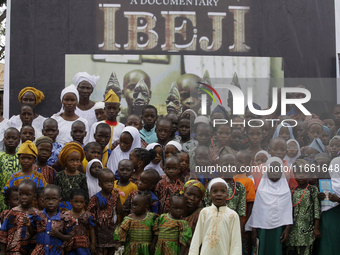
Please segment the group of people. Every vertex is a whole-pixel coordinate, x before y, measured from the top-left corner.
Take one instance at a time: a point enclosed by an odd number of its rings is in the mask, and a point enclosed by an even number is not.
[[[83,72],[75,75],[74,84],[63,89],[60,98],[63,108],[50,118],[45,118],[35,112],[35,106],[44,99],[44,93],[32,87],[22,88],[18,98],[21,105],[20,114],[9,119],[0,119],[0,187],[2,191],[0,198],[0,236],[1,254],[228,254],[232,255],[249,254],[269,255],[294,254],[338,254],[340,245],[337,239],[340,233],[340,175],[339,171],[340,157],[340,105],[335,105],[332,113],[306,116],[297,108],[290,108],[287,115],[281,116],[276,112],[271,116],[256,116],[246,108],[244,116],[231,116],[223,106],[217,106],[209,116],[198,116],[198,112],[192,109],[170,112],[165,116],[159,116],[157,108],[148,104],[143,106],[139,115],[128,112],[124,123],[118,121],[121,97],[111,87],[106,92],[104,102],[91,102],[90,96],[100,77]],[[269,119],[279,119],[278,123],[264,122],[260,125],[246,125],[250,119]],[[320,192],[319,180],[327,180],[331,187],[330,192]],[[215,119],[233,121],[235,125],[224,124],[216,125]],[[227,171],[210,171],[215,165]],[[293,98],[301,95],[291,94]],[[255,103],[253,108],[260,109]]]

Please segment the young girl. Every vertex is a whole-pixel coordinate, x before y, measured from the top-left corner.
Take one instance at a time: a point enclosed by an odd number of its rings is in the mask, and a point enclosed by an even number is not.
[[[246,231],[250,231],[252,227],[252,235],[253,243],[256,244],[256,238],[259,238],[259,255],[271,254],[282,255],[282,243],[288,240],[288,238],[290,227],[293,223],[292,212],[292,201],[289,187],[283,171],[283,163],[281,159],[277,157],[271,157],[266,163],[266,168],[267,170],[263,175],[257,190],[256,196],[251,216],[246,224]]]
[[[25,222],[28,229],[30,235],[33,236],[36,234],[36,238],[37,242],[35,248],[31,254],[34,255],[46,254],[55,255],[63,255],[63,243],[71,240],[70,232],[75,224],[76,224],[76,220],[71,216],[61,212],[58,208],[61,201],[61,197],[60,188],[53,184],[49,184],[51,185],[46,186],[44,190],[43,196],[45,208],[43,211],[39,211],[29,216],[29,220]]]
[[[209,184],[208,188],[211,200],[212,200],[212,205],[203,209],[200,213],[194,234],[190,246],[189,255],[208,254],[242,254],[242,248],[240,224],[238,215],[226,206],[226,202],[228,197],[228,185],[222,178],[214,178]]]
[[[319,119],[312,119],[307,121],[307,138],[309,142],[308,145],[316,138],[321,138],[321,136],[323,129],[324,123]]]
[[[331,131],[327,126],[323,126],[323,130],[321,136],[321,138],[320,138],[323,144],[327,147],[328,147],[330,139],[332,138]]]
[[[180,162],[179,169],[180,169],[179,178],[183,183],[185,183],[190,180],[190,174],[189,163],[190,157],[189,159],[189,154],[183,150],[178,153],[175,155],[179,158]]]
[[[74,189],[71,193],[71,200],[72,210],[64,213],[74,218],[77,222],[70,233],[72,237],[70,241],[65,245],[65,250],[67,255],[80,254],[88,254],[86,255],[95,254],[96,249],[95,246],[95,234],[94,230],[95,222],[94,216],[88,211],[84,211],[85,203],[87,195],[84,190],[80,189]],[[88,236],[89,231],[90,240]]]
[[[93,159],[87,164],[86,169],[86,177],[88,189],[89,198],[90,198],[101,190],[98,183],[98,174],[101,169],[103,169],[103,166],[101,161],[97,159]]]
[[[160,176],[164,174],[164,172],[161,166],[161,162],[163,157],[163,151],[161,145],[158,143],[151,143],[145,148],[149,151],[152,150],[152,149],[156,151],[156,156],[144,169],[144,170],[149,169],[154,169],[158,172]]]
[[[176,153],[177,153],[182,150],[182,145],[181,147],[180,143],[173,141],[169,141],[171,142],[168,142],[165,146],[164,152],[165,158],[171,156],[172,156]]]
[[[87,210],[93,214],[95,218],[96,251],[98,255],[113,255],[118,245],[113,239],[114,231],[118,224],[117,219],[117,214],[121,214],[122,210],[120,198],[118,191],[114,189],[114,183],[115,179],[114,175],[111,170],[107,169],[102,169],[98,175],[99,186],[101,187],[101,191],[94,195],[90,200]]]
[[[192,236],[192,232],[187,222],[181,219],[185,216],[186,204],[185,198],[177,193],[172,195],[169,200],[170,200],[170,213],[162,214],[156,221],[153,227],[154,234],[154,238],[150,249],[152,255],[155,250],[155,255],[170,254],[175,254],[184,255],[188,242]]]
[[[60,186],[62,202],[60,205],[61,210],[71,210],[72,206],[70,203],[71,197],[71,193],[72,189],[83,189],[87,194],[88,192],[87,181],[84,173],[78,171],[78,167],[81,165],[83,160],[85,156],[83,149],[78,143],[73,142],[71,143],[67,143],[63,148],[60,153],[58,158],[61,165],[66,168],[62,171],[57,174],[55,180],[55,185]]]
[[[141,117],[135,114],[132,114],[128,116],[126,120],[125,126],[132,126],[138,129],[139,131],[143,129],[143,123]],[[146,148],[148,145],[141,137],[141,148]]]
[[[318,189],[314,186],[309,184],[309,171],[307,171],[306,167],[310,167],[307,161],[299,159],[295,163],[296,167],[298,170],[295,174],[295,178],[298,184],[298,186],[291,190],[293,209],[293,224],[291,227],[287,244],[286,254],[299,254],[310,255],[312,254],[314,239],[320,237],[319,224],[321,214],[318,196]]]
[[[147,211],[151,204],[151,194],[147,191],[138,191],[137,195],[134,196],[132,200],[132,213],[125,217],[119,228],[116,229],[114,237],[115,240],[121,243],[125,243],[125,247],[124,254],[137,254],[150,255],[150,248],[153,238],[153,233],[152,229],[156,218],[156,214]]]
[[[19,205],[18,194],[18,188],[16,185],[5,190],[4,195],[5,203],[10,209],[2,211],[0,215],[0,226],[1,226],[3,222],[5,217],[9,211],[9,210]]]
[[[33,181],[29,180],[25,180],[20,183],[18,188],[19,200],[19,206],[15,207],[8,212],[1,227],[0,234],[1,250],[1,254],[17,253],[24,254],[29,254],[28,250],[32,249],[32,240],[29,240],[31,236],[27,232],[25,224],[25,220],[29,214],[35,214],[39,211],[36,208],[32,207],[32,203],[35,198],[36,185]]]
[[[290,139],[294,139],[293,131],[291,126],[287,124],[282,124],[282,123],[278,125],[275,132],[273,136],[273,138],[279,137],[283,138],[286,142]]]
[[[141,174],[144,170],[145,166],[147,166],[156,156],[156,151],[152,150],[149,151],[145,149],[141,148],[135,148],[134,150],[130,152],[129,159],[133,162],[134,166],[134,171],[130,179],[130,181],[136,184],[137,184]]]
[[[286,142],[287,144],[287,153],[285,157],[284,158],[287,162],[288,166],[292,168],[292,166],[296,160],[298,158],[301,156],[300,147],[299,143],[294,139],[290,139]]]
[[[300,147],[307,146],[309,142],[308,140],[307,133],[307,126],[306,122],[302,121],[297,121],[297,125],[293,128],[293,134],[295,138],[299,143]]]
[[[255,155],[253,163],[256,166],[258,166],[264,163],[271,157],[269,153],[267,151],[263,150],[260,151]]]
[[[120,143],[112,152],[109,158],[107,163],[107,167],[113,171],[115,174],[118,168],[118,164],[121,160],[125,159],[129,159],[130,152],[134,149],[136,148],[140,148],[141,147],[140,136],[139,132],[135,127],[129,126],[124,128],[120,136]]]
[[[330,141],[330,151],[332,159],[336,157],[337,157],[338,154],[340,150],[340,136],[338,135],[334,136]]]

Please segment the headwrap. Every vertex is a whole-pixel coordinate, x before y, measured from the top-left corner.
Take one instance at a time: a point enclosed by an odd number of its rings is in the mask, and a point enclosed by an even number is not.
[[[322,152],[324,153],[320,153],[316,154],[314,158],[315,160],[320,159],[326,159],[330,161],[331,161],[331,157],[328,153]]]
[[[17,153],[18,155],[21,154],[25,154],[34,155],[32,156],[37,157],[38,153],[38,151],[36,147],[32,141],[28,140],[22,144],[19,148]]]
[[[320,138],[315,138],[312,142],[308,147],[308,148],[312,148],[320,152],[320,153],[325,152],[325,147],[322,142]]]
[[[153,149],[157,146],[162,146],[158,143],[151,143],[147,145],[146,149],[149,150]]]
[[[271,159],[271,156],[267,151],[263,150],[260,151],[255,154],[254,160],[256,160],[256,157],[260,154],[265,154],[267,157],[267,161],[270,157]]]
[[[296,143],[298,152],[296,156],[292,157],[289,157],[287,154],[284,158],[287,162],[288,166],[292,168],[293,163],[297,160],[296,159],[300,157],[301,156],[300,147],[299,143],[294,139],[289,139],[286,143],[288,147],[288,144],[292,142]]]
[[[36,105],[40,103],[45,97],[42,91],[39,90],[34,88],[35,87],[26,87],[20,91],[18,97],[19,102],[21,103],[22,101],[22,96],[27,92],[32,92],[35,96],[36,101]]]
[[[336,119],[334,115],[332,113],[328,112],[325,112],[321,114],[319,119],[323,121],[323,120],[327,119],[331,119],[334,120],[335,123]]]
[[[164,173],[164,172],[162,168],[161,167],[161,162],[160,162],[157,164],[156,164],[151,161],[147,166],[145,166],[144,170],[148,169],[152,169],[156,170],[159,174],[161,177]],[[149,150],[153,149],[157,146],[162,146],[158,143],[152,143],[148,145],[147,146],[146,148],[149,152]]]
[[[96,104],[95,102],[94,109],[95,110],[104,109],[105,107],[105,103],[103,102],[97,102]]]
[[[73,84],[70,85],[66,87],[62,90],[60,98],[61,102],[63,101],[63,96],[64,98],[65,94],[70,93],[72,93],[76,95],[77,99],[77,103],[79,103],[79,94],[75,85]]]
[[[293,133],[292,127],[289,124],[283,123],[284,124],[280,123],[277,127],[273,136],[273,138],[279,137],[279,134],[282,127],[287,127],[289,131],[290,135],[290,139],[295,139]]]
[[[66,160],[69,155],[73,152],[78,152],[81,158],[80,161],[83,161],[85,154],[83,149],[82,146],[77,143],[73,142],[69,142],[71,143],[66,143],[65,145],[60,152],[58,158],[60,164],[64,167],[66,166]]]
[[[213,111],[211,115],[213,115],[215,113],[222,113],[225,117],[228,121],[230,118],[228,113],[226,109],[224,109],[226,108],[220,105],[217,105]]]
[[[181,144],[175,141],[171,141],[169,142],[165,145],[165,149],[168,145],[172,145],[175,146],[178,150],[179,151],[183,150],[182,149],[182,148]]]
[[[311,119],[307,121],[307,128],[308,130],[310,126],[314,124],[317,124],[321,126],[322,129],[324,125],[323,121],[322,121],[319,119]]]
[[[187,188],[193,186],[199,188],[202,193],[202,197],[204,197],[205,193],[205,189],[204,185],[200,182],[196,180],[190,180],[188,181],[184,184],[183,189],[180,193],[180,194],[184,194]]]
[[[193,114],[195,119],[197,118],[197,115],[195,111],[191,109],[189,109],[185,110],[183,113],[182,111],[181,118],[185,113],[189,112]]]
[[[46,136],[43,136],[39,138],[35,141],[36,148],[37,147],[42,143],[48,143],[52,145],[53,147],[53,141],[50,137]]]
[[[329,173],[331,178],[332,186],[333,193],[335,193],[339,198],[340,196],[340,172],[338,171],[334,171],[334,169],[338,168],[340,164],[340,157],[336,157],[330,162],[329,169]],[[339,203],[335,202],[333,206],[325,205],[320,207],[322,212],[327,211],[339,205]]]
[[[216,178],[212,179],[209,183],[208,188],[210,194],[211,190],[211,189],[214,184],[219,183],[224,183],[226,186],[228,190],[228,185],[226,181],[221,178]]]
[[[331,131],[327,126],[323,126],[323,130],[326,130],[328,132],[329,136],[330,139],[331,137]]]
[[[105,104],[106,102],[115,103],[120,103],[119,98],[116,94],[111,88],[105,96]]]
[[[210,124],[209,119],[205,116],[197,116],[199,117],[195,118],[194,124],[203,123],[205,123],[209,125]]]
[[[337,135],[333,137],[330,141],[329,146],[333,140],[336,139],[340,140],[340,135]]]
[[[90,83],[94,89],[96,87],[97,83],[100,79],[100,76],[90,75],[86,72],[78,72],[73,78],[73,80],[77,87],[79,86],[79,85],[82,81],[86,81]]]
[[[89,197],[90,198],[101,190],[98,183],[98,179],[95,178],[91,175],[90,170],[91,167],[93,163],[97,162],[100,163],[101,167],[103,168],[102,162],[100,160],[96,159],[93,159],[87,164],[86,169],[86,176],[88,189]]]

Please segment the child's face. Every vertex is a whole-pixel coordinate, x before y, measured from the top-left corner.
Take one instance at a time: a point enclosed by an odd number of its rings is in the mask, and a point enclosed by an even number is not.
[[[277,162],[272,162],[270,165],[270,169],[268,169],[268,177],[272,182],[276,182],[281,179],[282,174],[282,170],[281,165]]]
[[[98,178],[98,174],[99,172],[102,168],[101,164],[99,162],[95,162],[91,165],[90,170],[91,177],[92,175],[94,178]]]
[[[134,214],[138,216],[139,215],[141,215],[146,212],[148,206],[146,200],[146,198],[140,195],[137,195],[132,198],[132,200],[131,209]]]
[[[260,127],[250,127],[248,128],[247,137],[250,145],[255,146],[260,146],[260,145],[262,141],[263,136],[262,132],[262,128]]]
[[[244,125],[242,124],[244,121],[244,119],[239,117],[235,117],[237,118],[233,118],[232,121],[233,122],[232,127],[235,127],[241,129],[241,130],[244,135]],[[241,123],[239,124],[233,124],[235,123]]]
[[[52,145],[49,143],[42,143],[37,146],[38,153],[38,157],[37,155],[39,161],[46,162],[51,157],[52,153]]]
[[[263,140],[265,138],[268,138],[270,133],[271,129],[269,122],[265,121],[263,126],[262,127]]]
[[[149,128],[153,128],[158,117],[156,111],[153,109],[148,108],[143,111],[142,118],[144,125]]]
[[[64,111],[67,112],[74,112],[76,108],[77,102],[77,98],[75,94],[73,93],[66,93],[63,97],[62,102]]]
[[[120,147],[123,152],[128,152],[131,148],[133,142],[133,138],[132,137],[129,133],[125,132],[123,132],[120,137]]]
[[[322,143],[326,146],[330,145],[329,144],[330,139],[329,134],[327,130],[323,130],[322,132],[321,139]]]
[[[183,219],[181,218],[185,216],[184,215],[186,208],[186,204],[185,199],[181,198],[172,197],[171,199],[170,197],[170,212],[171,216],[175,219]]]
[[[48,188],[44,190],[43,195],[44,205],[46,212],[56,212],[61,201],[59,190],[53,189]]]
[[[309,182],[309,178],[305,178],[307,177],[307,175],[303,170],[302,172],[298,171],[295,174],[295,179],[299,186],[304,186],[308,184]]]
[[[36,208],[39,210],[43,210],[45,208],[43,196],[43,193],[40,193],[37,198]]]
[[[337,130],[336,129],[336,125],[334,120],[332,119],[324,119],[323,121],[324,125],[328,127],[331,131],[332,136],[333,135],[335,134]]]
[[[179,122],[178,130],[179,134],[182,138],[186,139],[190,137],[190,120],[188,119],[181,119]]]
[[[237,167],[239,171],[241,167],[245,167],[243,168],[246,169],[246,167],[250,166],[251,159],[250,161],[249,159],[245,153],[239,152],[236,154],[237,162]]]
[[[209,127],[205,125],[198,125],[196,129],[195,138],[198,142],[199,145],[209,146],[210,140],[212,136],[211,131]]]
[[[210,156],[210,152],[208,148],[201,147],[196,149],[194,158],[196,167],[197,166],[209,166],[211,163]]]
[[[117,173],[120,178],[121,181],[125,182],[129,181],[129,180],[131,177],[132,176],[134,167],[133,162],[129,161],[122,161],[118,164],[118,168]]]
[[[147,173],[142,172],[142,174],[141,174],[137,184],[138,188],[138,190],[143,191],[147,190],[151,190],[154,186],[153,184],[152,175],[151,175]]]
[[[23,106],[21,109],[20,116],[21,122],[22,120],[23,125],[31,125],[33,121],[34,117],[34,114],[32,109],[28,106]]]
[[[298,147],[296,143],[294,142],[290,142],[287,147],[287,156],[291,158],[294,158],[298,153]]]
[[[171,128],[171,134],[173,134],[177,131],[178,127],[178,118],[176,114],[170,113],[169,115],[168,113],[167,120],[168,118],[171,122],[172,123]]]
[[[105,128],[98,128],[95,133],[94,135],[95,141],[99,143],[101,145],[102,149],[102,150],[106,147],[110,140],[111,136],[111,129]]]
[[[19,145],[20,141],[19,132],[18,132],[15,130],[9,130],[5,132],[4,137],[4,143],[5,147],[11,150],[14,150]]]
[[[92,159],[96,159],[101,160],[102,150],[103,149],[99,146],[94,145],[92,146],[85,151],[85,156],[88,162],[92,160]]]
[[[106,120],[112,121],[116,121],[116,118],[118,114],[120,111],[120,104],[118,103],[106,102],[105,105],[105,110],[104,108],[106,115]]]
[[[226,167],[228,171],[224,172],[223,175],[226,178],[233,178],[233,176],[237,173],[232,170],[236,170],[237,166],[237,159],[234,155],[228,154],[224,154],[226,155],[221,156],[219,160],[219,164],[222,168],[225,167]]]
[[[340,107],[339,106],[335,106],[337,107],[334,107],[333,111],[333,115],[335,116],[337,124],[337,126],[340,121]]]
[[[42,133],[45,137],[46,136],[50,137],[53,141],[54,143],[57,136],[58,136],[59,132],[57,124],[53,123],[48,123],[43,125]]]
[[[76,172],[81,164],[82,164],[81,159],[81,157],[79,153],[75,151],[71,153],[70,153],[66,159],[66,167],[68,171],[72,172]]]
[[[279,132],[279,137],[283,138],[286,142],[290,139],[290,135],[288,127],[281,127],[280,131]]]
[[[77,195],[73,197],[70,202],[72,206],[73,211],[76,212],[80,212],[84,209],[85,205],[85,200],[84,196],[78,195]]]
[[[273,157],[278,157],[282,160],[286,155],[287,149],[286,143],[284,141],[280,140],[275,140],[274,142],[273,140],[269,146],[268,153]]]
[[[28,126],[26,126],[21,129],[21,139],[22,143],[27,142],[25,141],[29,140],[33,142],[35,139],[35,131],[32,127]]]
[[[246,110],[245,113],[244,118],[247,124],[249,120],[254,119],[258,119],[258,116],[250,112],[250,110]]]
[[[36,158],[32,155],[28,154],[19,154],[18,158],[19,158],[20,163],[22,167],[22,170],[27,170],[31,169],[32,166],[35,161]]]
[[[84,137],[85,137],[87,133],[85,129],[85,126],[79,123],[77,123],[72,125],[71,134],[71,136],[73,139],[74,140],[82,144],[83,144]]]
[[[163,143],[167,141],[171,133],[171,124],[167,122],[163,121],[161,121],[157,123],[155,131],[158,139],[158,141]]]
[[[105,109],[98,109],[94,111],[96,112],[95,113],[97,121],[101,121],[106,120],[106,114],[104,110]]]
[[[186,153],[182,152],[178,154],[177,153],[177,157],[178,157],[180,161],[180,165],[179,166],[180,172],[184,172],[189,169],[189,155]]]
[[[227,146],[229,143],[231,139],[231,128],[229,126],[225,125],[219,125],[218,129],[217,127],[216,135],[215,135],[217,140],[220,147]]]
[[[125,126],[132,126],[139,130],[143,129],[142,128],[142,124],[141,119],[137,116],[132,115],[127,118]]]
[[[160,146],[156,146],[155,148],[154,146],[154,149],[157,153],[156,157],[152,160],[152,163],[157,164],[159,164],[162,159],[163,151],[161,147]]]
[[[196,208],[200,205],[199,204],[202,199],[202,194],[201,190],[197,187],[193,186],[189,186],[185,191],[184,196],[186,200],[186,204],[188,208]]]
[[[136,155],[134,151],[131,151],[129,155],[129,160],[133,162],[134,168],[134,169],[138,169],[139,163],[140,165],[140,160]]]
[[[308,129],[308,136],[310,140],[311,141],[312,141],[316,138],[321,138],[321,136],[323,129],[321,126],[322,125],[316,124],[312,124]]]
[[[103,193],[107,195],[112,193],[113,187],[114,189],[114,184],[115,178],[113,173],[102,173],[99,177],[99,185],[102,189]]]
[[[230,142],[229,146],[235,150],[239,150],[242,144],[242,139],[243,141],[244,136],[240,129],[236,129],[232,131]]]
[[[266,163],[266,162],[268,159],[266,155],[262,153],[261,153],[259,154],[258,154],[254,162],[255,165],[257,166],[261,164]]]
[[[167,145],[165,148],[165,158],[170,157],[168,156],[173,156],[177,151],[178,153],[178,150],[175,146],[171,145]]]
[[[11,209],[12,208],[13,208],[19,205],[20,204],[19,202],[18,195],[18,191],[12,191],[9,197],[9,201],[8,199],[7,203]]]
[[[340,140],[338,139],[333,139],[330,145],[331,153],[332,158],[336,157],[338,153],[340,150]]]
[[[164,171],[167,176],[170,180],[175,180],[178,176],[180,172],[179,167],[179,160],[176,160],[176,158],[170,158],[166,160],[165,161]]]
[[[214,126],[214,120],[217,119],[224,119],[225,121],[226,117],[220,112],[216,112],[210,116],[210,122],[211,126]]]
[[[293,130],[294,135],[296,140],[299,142],[300,146],[305,146],[304,141],[304,140],[307,136],[307,128],[306,123],[302,121],[298,121],[297,126],[294,127]]]
[[[217,207],[225,206],[226,204],[226,200],[228,197],[228,191],[227,186],[223,183],[215,183],[211,188],[211,190],[209,194],[210,199],[211,199],[213,204]]]
[[[31,185],[27,184],[22,184],[24,185],[20,185],[18,189],[18,194],[19,204],[24,208],[28,208],[32,206],[32,203],[35,198],[35,194]]]
[[[317,153],[318,155],[319,151],[316,150],[316,149],[308,147],[305,151],[304,155],[305,154],[306,155],[310,158],[314,158]]]

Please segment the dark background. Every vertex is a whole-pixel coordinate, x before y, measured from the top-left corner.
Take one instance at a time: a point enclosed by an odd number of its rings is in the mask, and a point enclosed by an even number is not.
[[[69,1],[61,0],[11,0],[10,69],[10,116],[19,113],[20,107],[17,97],[20,90],[27,86],[33,86],[43,91],[46,98],[37,107],[37,112],[44,116],[49,116],[60,110],[60,92],[65,86],[65,54],[87,54],[102,53],[97,48],[96,33],[100,32],[96,27],[96,16],[98,4],[91,0],[73,0]],[[246,16],[252,21],[247,23],[247,40],[252,49],[247,55],[252,56],[275,57],[283,57],[285,78],[320,78],[318,79],[289,79],[284,86],[293,86],[302,84],[311,91],[312,99],[308,105],[309,109],[316,114],[320,114],[325,111],[331,111],[332,106],[336,103],[336,79],[320,79],[322,78],[336,78],[335,25],[334,0],[326,0],[296,1],[291,0],[253,0],[249,2],[251,15]],[[233,54],[227,51],[228,41],[225,37],[232,35],[232,31],[227,30],[223,35],[224,47],[218,52],[209,55],[244,55],[246,54]],[[114,52],[120,54],[156,54],[161,52],[157,51],[129,52],[124,51]],[[185,54],[205,54],[201,50],[182,53]],[[240,5],[240,2],[224,0],[227,4]],[[122,6],[131,1],[123,0],[114,0],[115,3],[122,2]],[[227,15],[228,19],[233,16]]]

